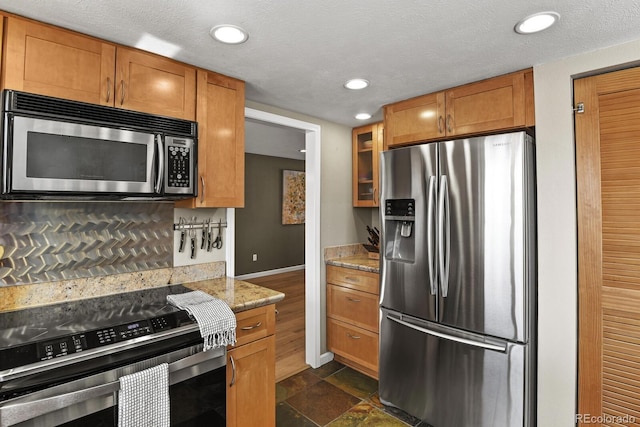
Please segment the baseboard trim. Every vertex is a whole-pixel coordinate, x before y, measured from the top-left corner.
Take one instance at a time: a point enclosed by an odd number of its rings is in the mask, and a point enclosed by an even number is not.
[[[241,280],[245,280],[260,277],[278,274],[295,271],[300,270],[304,270],[306,265],[302,264],[304,265],[299,265],[270,270],[252,273],[236,276],[235,279]]]

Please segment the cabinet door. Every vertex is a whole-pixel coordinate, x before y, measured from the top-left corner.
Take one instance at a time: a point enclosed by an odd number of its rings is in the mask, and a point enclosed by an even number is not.
[[[197,119],[199,128],[198,155],[199,162],[198,167],[200,177],[198,197],[177,204],[182,207],[244,207],[244,117],[245,89],[244,82],[203,70],[198,70],[197,85]]]
[[[384,111],[385,141],[385,148],[438,138],[445,136],[445,96],[443,91],[418,97],[385,106]]]
[[[459,87],[446,91],[446,124],[447,136],[454,136],[492,131],[512,129],[525,126],[526,122],[525,89],[524,71],[510,74]]]
[[[114,93],[115,49],[114,45],[69,31],[13,17],[7,17],[6,25],[5,59],[3,65],[3,88],[11,89],[102,105],[113,105]]]
[[[195,120],[196,98],[196,68],[157,55],[133,49],[118,46],[117,53],[117,74],[115,107],[190,120]]]
[[[382,141],[381,136],[382,124],[376,124],[368,125],[353,129],[352,133],[353,153],[352,151],[353,163],[353,174],[352,178],[353,186],[353,207],[373,207],[378,206],[379,201],[378,184],[378,158]]]
[[[232,427],[275,426],[275,335],[235,348],[227,352],[227,426]]]

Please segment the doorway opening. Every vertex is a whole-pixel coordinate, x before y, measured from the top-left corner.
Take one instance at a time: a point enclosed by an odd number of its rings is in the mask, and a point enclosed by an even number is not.
[[[304,239],[304,277],[305,359],[306,363],[315,369],[330,360],[332,354],[321,354],[321,338],[320,333],[321,315],[320,304],[321,300],[320,285],[321,252],[320,247],[320,162],[321,154],[320,139],[320,126],[283,116],[249,108],[245,108],[245,118],[249,120],[292,129],[302,131],[304,135],[306,153],[305,168],[305,216]],[[227,244],[227,275],[235,278],[235,243]],[[227,213],[229,236],[236,236],[235,209],[229,209]]]

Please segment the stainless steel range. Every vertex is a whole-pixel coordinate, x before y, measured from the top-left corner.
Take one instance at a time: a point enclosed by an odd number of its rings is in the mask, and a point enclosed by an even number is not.
[[[119,378],[164,363],[169,363],[171,425],[190,426],[202,425],[225,426],[226,352],[224,348],[202,352],[202,341],[197,324],[184,312],[167,303],[167,295],[190,291],[181,285],[163,287],[10,312],[0,313],[0,426],[50,426],[54,425],[77,426],[117,426]]]

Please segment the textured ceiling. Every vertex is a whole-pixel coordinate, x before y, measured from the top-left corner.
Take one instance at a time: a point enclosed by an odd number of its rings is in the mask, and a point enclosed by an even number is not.
[[[0,0],[0,9],[72,29],[133,47],[145,33],[180,47],[176,59],[245,80],[247,84],[247,99],[351,126],[363,124],[352,117],[359,112],[370,112],[379,121],[382,117],[381,107],[390,102],[509,72],[584,52],[640,38],[640,1],[636,0],[475,0],[142,0]],[[525,16],[544,10],[554,10],[562,16],[557,25],[537,35],[523,36],[512,31],[516,22]],[[235,24],[245,28],[251,36],[245,44],[237,46],[222,45],[208,36],[210,27],[223,23]],[[351,92],[341,86],[351,77],[364,77],[372,82],[365,91]]]

